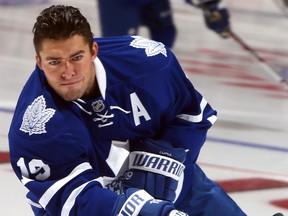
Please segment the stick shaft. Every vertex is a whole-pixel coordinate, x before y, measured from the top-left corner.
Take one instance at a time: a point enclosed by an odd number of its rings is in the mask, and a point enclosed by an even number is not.
[[[272,78],[276,81],[281,83],[286,81],[274,70],[272,66],[270,66],[268,62],[260,56],[259,57],[258,53],[242,40],[238,35],[233,32],[231,32],[231,36],[243,49],[248,51],[258,62],[267,74],[269,74],[271,78]]]

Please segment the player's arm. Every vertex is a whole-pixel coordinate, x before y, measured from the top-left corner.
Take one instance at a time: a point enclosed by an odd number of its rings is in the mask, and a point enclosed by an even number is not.
[[[72,134],[61,133],[59,139],[49,139],[40,143],[35,140],[26,141],[15,137],[13,132],[10,133],[11,161],[12,166],[16,174],[23,184],[29,191],[27,197],[35,216],[52,215],[88,216],[101,215],[117,215],[122,212],[124,214],[131,211],[131,204],[135,211],[140,212],[142,216],[148,215],[152,212],[158,212],[157,215],[161,216],[165,216],[169,215],[171,211],[175,209],[174,205],[170,202],[158,201],[137,189],[126,191],[122,194],[118,194],[106,188],[102,176],[98,174],[97,169],[92,167],[87,156],[88,152],[81,145],[81,141],[88,144],[89,140],[84,131],[78,132],[74,130]],[[78,127],[78,130],[82,129]]]
[[[170,59],[165,68],[165,75],[157,87],[157,94],[153,94],[151,98],[160,106],[162,106],[161,124],[157,134],[155,135],[154,139],[163,140],[170,143],[175,147],[180,147],[188,150],[184,164],[191,164],[195,163],[198,157],[200,150],[206,139],[207,132],[217,119],[217,113],[206,100],[195,88],[183,70],[178,61],[172,52],[167,52]]]
[[[225,8],[220,8],[219,6],[219,2],[220,4],[221,0],[186,0],[187,3],[191,4],[196,7],[201,8],[203,11],[204,20],[206,25],[209,29],[214,31],[220,35],[221,37],[226,38],[230,36],[230,18],[229,11]]]
[[[92,171],[86,170],[83,166],[80,170],[76,168],[70,175],[62,179],[51,181],[35,181],[31,179],[24,178],[22,181],[29,190],[27,197],[32,207],[35,216],[56,215],[84,216],[105,215],[113,216],[120,215],[137,215],[148,216],[153,215],[164,216],[187,215],[184,213],[176,210],[172,202],[160,200],[156,200],[144,190],[129,188],[124,194],[119,195],[101,186],[101,179],[90,178],[93,176]],[[85,175],[84,173],[77,175],[81,171],[86,173]]]
[[[168,124],[163,126],[163,130],[160,136],[163,140],[169,141],[171,143],[175,146],[179,146],[186,149],[190,149],[187,153],[186,162],[188,164],[195,163],[197,159],[201,149],[203,145],[206,140],[207,133],[210,128],[215,122],[217,118],[217,113],[200,93],[194,89],[188,88],[186,93],[182,92],[183,96],[178,96],[183,98],[183,108],[177,107],[181,109],[174,119]],[[182,89],[185,90],[185,88]]]
[[[175,202],[176,207],[180,203],[185,203],[185,200],[188,192],[191,188],[193,183],[193,170],[201,149],[206,140],[207,132],[215,122],[217,118],[217,113],[200,93],[196,90],[173,54],[168,50],[167,55],[170,59],[165,68],[164,67],[165,76],[161,78],[161,82],[158,82],[156,89],[149,92],[158,92],[151,95],[151,99],[155,101],[158,106],[162,106],[161,110],[161,124],[157,134],[153,138],[159,141],[164,141],[168,143],[174,148],[181,148],[187,150],[186,158],[183,163],[185,166],[183,178],[177,181],[177,188],[175,192],[177,196]],[[164,145],[161,145],[164,152],[165,150]]]
[[[102,178],[97,175],[88,162],[79,158],[75,158],[75,162],[67,161],[67,164],[58,164],[56,165],[62,168],[56,168],[52,162],[44,159],[40,159],[38,154],[38,159],[28,159],[24,157],[20,157],[17,161],[14,161],[14,156],[12,153],[12,165],[17,175],[23,184],[29,191],[27,195],[28,203],[30,204],[35,215],[43,215],[43,213],[47,213],[47,215],[77,215],[81,216],[88,215],[100,215],[111,214],[111,210],[117,198],[116,194],[104,188]],[[49,157],[53,158],[53,155],[46,155]],[[65,153],[63,153],[63,157],[65,157]]]
[[[103,182],[101,177],[97,177],[96,173],[92,169],[88,162],[83,162],[76,166],[68,175],[61,178],[51,179],[49,173],[58,171],[53,169],[47,164],[38,159],[33,162],[28,163],[28,167],[24,166],[26,159],[22,158],[18,162],[17,166],[21,166],[21,173],[16,170],[17,175],[21,174],[21,181],[29,191],[27,195],[28,202],[31,206],[35,216],[54,215],[86,216],[103,215],[115,216],[118,215],[136,215],[149,216],[152,214],[163,216],[186,215],[182,212],[176,210],[172,202],[157,200],[145,191],[134,188],[130,188],[121,194],[117,194],[104,187]],[[33,169],[38,175],[34,176],[26,172],[33,173]],[[12,161],[12,166],[16,165]]]

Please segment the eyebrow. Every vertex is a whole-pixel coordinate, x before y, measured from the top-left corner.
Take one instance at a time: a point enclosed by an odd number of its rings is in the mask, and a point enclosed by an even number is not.
[[[69,59],[74,57],[80,54],[85,53],[85,51],[84,50],[80,50],[78,51],[73,54],[69,56]],[[62,59],[62,57],[58,57],[48,56],[47,55],[46,60],[58,60]]]

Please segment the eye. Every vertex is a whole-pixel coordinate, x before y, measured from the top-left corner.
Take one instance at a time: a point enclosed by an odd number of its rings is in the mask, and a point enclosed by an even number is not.
[[[60,61],[58,60],[51,60],[50,59],[49,64],[54,65],[56,65],[60,63]]]
[[[78,61],[82,59],[84,57],[81,55],[76,55],[78,56],[74,56],[72,59],[72,61]]]

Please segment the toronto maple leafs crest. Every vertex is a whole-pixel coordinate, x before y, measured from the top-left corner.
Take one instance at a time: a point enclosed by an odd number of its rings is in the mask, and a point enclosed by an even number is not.
[[[46,123],[52,118],[55,113],[55,110],[51,108],[46,108],[46,101],[42,94],[41,96],[39,96],[33,101],[31,105],[29,105],[24,114],[20,130],[26,133],[29,133],[29,135],[47,133],[46,128]]]
[[[130,46],[137,48],[140,48],[145,49],[145,52],[148,57],[157,55],[159,54],[163,54],[166,58],[167,56],[167,51],[163,43],[155,41],[145,38],[141,36],[131,36],[135,39],[130,43]]]

